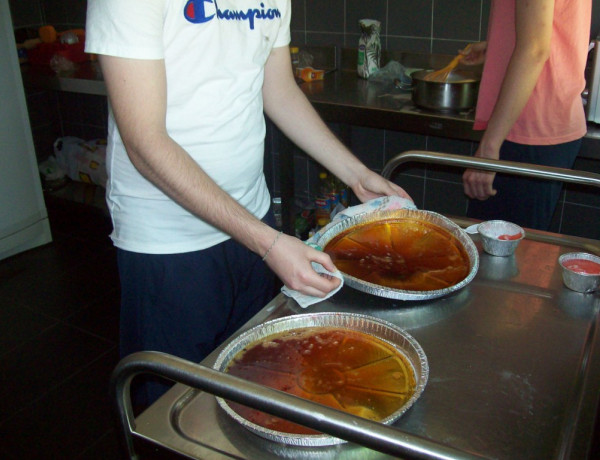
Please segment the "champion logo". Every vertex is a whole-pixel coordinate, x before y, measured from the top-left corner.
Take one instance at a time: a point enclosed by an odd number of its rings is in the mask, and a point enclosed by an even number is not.
[[[184,8],[184,15],[186,19],[190,22],[195,23],[204,23],[210,21],[214,17],[216,10],[216,4],[214,4],[213,0],[188,0]],[[208,3],[208,12],[206,6]]]
[[[184,17],[190,22],[196,24],[205,23],[211,21],[215,16],[221,20],[247,21],[251,30],[255,29],[255,20],[273,20],[281,17],[281,12],[276,8],[269,8],[265,9],[264,3],[260,3],[260,8],[250,8],[245,11],[239,11],[226,9],[224,10],[219,9],[216,0],[188,0],[185,5],[184,10]]]

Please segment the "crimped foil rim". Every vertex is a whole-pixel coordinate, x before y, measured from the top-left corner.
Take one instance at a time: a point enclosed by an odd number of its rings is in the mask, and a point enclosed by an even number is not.
[[[600,263],[600,256],[584,252],[572,252],[570,253],[566,253],[561,255],[558,260],[560,265],[562,269],[569,271],[583,278],[592,278],[600,276],[595,274],[575,272],[564,266],[564,262],[575,259],[581,259],[588,260],[593,262]]]
[[[392,323],[367,315],[338,312],[324,312],[322,313],[299,314],[273,320],[260,324],[243,333],[228,343],[218,356],[213,367],[217,371],[224,372],[231,361],[243,348],[263,338],[279,333],[301,328],[314,327],[347,329],[367,333],[385,342],[401,353],[408,359],[415,374],[416,386],[412,396],[401,408],[380,422],[386,424],[391,424],[409,409],[420,396],[424,390],[429,376],[429,367],[427,358],[420,344],[408,333]],[[297,446],[324,446],[345,443],[346,441],[326,434],[314,435],[306,435],[286,433],[268,429],[253,423],[240,416],[229,405],[226,400],[220,397],[216,397],[219,406],[232,418],[250,431],[264,438],[274,441]]]
[[[427,300],[442,297],[462,288],[471,282],[477,273],[479,266],[479,256],[477,248],[467,233],[459,226],[443,215],[430,211],[407,209],[400,209],[396,210],[367,212],[344,219],[325,231],[316,243],[323,248],[335,237],[347,229],[360,224],[392,219],[416,219],[437,225],[448,231],[458,239],[464,247],[470,261],[470,270],[467,276],[460,282],[447,288],[437,290],[423,291],[402,290],[379,285],[362,280],[342,272],[344,283],[360,291],[386,298],[401,300]]]

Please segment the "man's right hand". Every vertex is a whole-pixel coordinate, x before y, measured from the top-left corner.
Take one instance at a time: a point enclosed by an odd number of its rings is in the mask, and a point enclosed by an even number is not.
[[[320,263],[328,271],[333,272],[337,270],[329,255],[313,248],[294,237],[282,234],[268,253],[265,261],[287,287],[307,295],[318,297],[324,297],[339,285],[340,281],[337,277],[324,276],[316,272],[310,262]]]

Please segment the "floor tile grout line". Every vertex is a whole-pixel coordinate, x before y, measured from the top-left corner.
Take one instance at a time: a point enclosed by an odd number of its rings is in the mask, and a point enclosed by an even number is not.
[[[115,345],[106,350],[94,359],[65,378],[51,387],[45,392],[38,397],[31,399],[28,403],[23,405],[20,409],[4,418],[0,420],[0,427],[4,424],[8,422],[16,416],[28,409],[35,404],[41,401],[51,393],[56,390],[81,373],[116,349],[117,349],[116,343]],[[108,382],[107,383],[107,389],[108,387]]]
[[[40,330],[36,335],[31,337],[27,340],[17,345],[12,348],[0,353],[0,357],[4,356],[15,351],[29,343],[35,340],[48,331],[53,328],[63,325],[81,332],[89,336],[105,342],[110,345],[117,345],[114,341],[83,328],[68,321],[71,318],[87,309],[91,308],[95,304],[91,303],[70,314],[63,318],[58,318],[54,316],[46,314],[27,305],[23,305],[19,307],[27,310],[31,313],[43,316],[55,322]]]

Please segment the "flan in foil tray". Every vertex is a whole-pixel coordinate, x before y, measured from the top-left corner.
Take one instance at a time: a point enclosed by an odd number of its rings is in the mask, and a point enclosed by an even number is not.
[[[344,279],[344,283],[353,288],[366,293],[382,297],[403,300],[427,300],[442,297],[461,289],[471,282],[477,273],[479,265],[479,256],[477,248],[467,233],[459,226],[441,214],[429,211],[409,209],[368,212],[346,218],[326,228],[316,242],[321,248],[326,248],[327,244],[339,235],[355,227],[384,221],[395,222],[405,221],[410,222],[417,221],[434,228],[438,227],[446,231],[455,238],[462,247],[468,259],[468,271],[466,276],[458,282],[450,286],[429,290],[416,290],[400,289],[383,285],[365,280],[346,273],[339,267]]]
[[[218,371],[225,372],[356,415],[390,425],[404,414],[421,395],[427,383],[429,371],[426,355],[417,341],[407,333],[391,323],[367,315],[335,312],[325,313],[301,314],[273,320],[258,325],[235,338],[221,351],[213,367]],[[324,446],[340,444],[346,441],[337,438],[217,397],[218,404],[228,415],[248,430],[265,439],[293,446]]]

